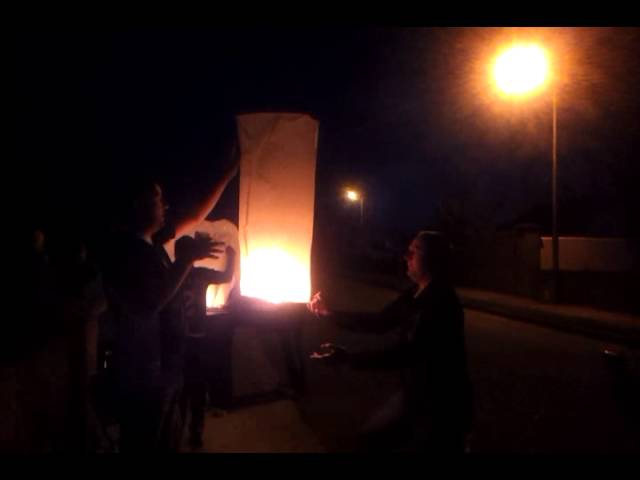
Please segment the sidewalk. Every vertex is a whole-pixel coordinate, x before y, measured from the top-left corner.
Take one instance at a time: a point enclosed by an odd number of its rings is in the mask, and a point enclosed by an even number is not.
[[[323,453],[325,449],[317,438],[315,434],[303,421],[295,403],[289,400],[277,401],[234,410],[223,416],[217,417],[207,413],[203,439],[203,448],[197,451],[201,453]],[[185,441],[184,450],[185,454],[191,451]]]
[[[640,347],[640,317],[622,313],[605,311],[586,306],[546,304],[525,298],[511,295],[481,290],[458,287],[457,291],[463,304],[467,308],[473,309],[539,324],[558,329],[576,333],[634,347]]]

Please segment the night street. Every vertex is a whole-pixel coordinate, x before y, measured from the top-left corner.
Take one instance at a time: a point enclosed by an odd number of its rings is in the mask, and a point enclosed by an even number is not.
[[[224,23],[216,12],[213,24],[203,17],[193,24],[118,21],[111,24],[51,20],[18,22],[12,30],[10,75],[16,100],[14,155],[7,159],[8,208],[18,216],[17,249],[10,249],[9,305],[18,309],[0,339],[0,453],[157,454],[192,452],[418,452],[439,455],[474,453],[640,453],[640,144],[640,27],[580,24],[578,19],[553,25],[445,20],[438,26],[323,26],[296,21],[277,25]]]

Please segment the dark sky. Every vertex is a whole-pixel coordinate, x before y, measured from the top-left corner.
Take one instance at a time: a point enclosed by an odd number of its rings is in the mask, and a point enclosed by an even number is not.
[[[315,28],[137,29],[86,32],[24,31],[16,35],[18,126],[16,162],[33,194],[24,194],[32,214],[68,221],[91,218],[110,202],[114,181],[135,171],[151,171],[163,180],[171,201],[179,205],[214,179],[222,164],[234,112],[274,110],[306,111],[320,119],[317,198],[320,217],[327,219],[345,206],[336,201],[339,188],[349,181],[361,184],[366,191],[368,221],[390,227],[414,228],[435,222],[438,210],[492,225],[508,224],[514,220],[548,222],[550,190],[551,107],[548,92],[519,104],[497,100],[486,84],[486,65],[497,46],[514,37],[533,38],[553,47],[559,70],[559,170],[561,233],[627,234],[638,227],[633,221],[636,201],[638,117],[639,29],[555,28],[535,29]],[[222,202],[222,213],[230,210],[234,193],[233,187]]]

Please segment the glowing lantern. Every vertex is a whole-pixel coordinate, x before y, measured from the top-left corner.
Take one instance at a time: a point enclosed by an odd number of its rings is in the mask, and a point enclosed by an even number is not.
[[[315,171],[318,125],[317,121],[304,114],[286,114],[260,113],[237,116],[238,130],[241,150],[239,224],[241,263],[240,289],[243,296],[256,298],[273,303],[291,302],[296,303],[308,302],[310,297],[310,260],[313,225],[315,187]]]

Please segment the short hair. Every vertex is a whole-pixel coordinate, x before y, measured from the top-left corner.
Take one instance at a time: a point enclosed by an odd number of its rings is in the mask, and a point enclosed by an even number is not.
[[[427,230],[422,230],[416,235],[416,239],[423,254],[423,268],[434,277],[440,277],[445,275],[449,272],[450,254],[451,246],[448,240],[444,234],[440,232]]]
[[[128,219],[135,214],[135,210],[138,202],[146,196],[151,195],[155,192],[156,185],[160,185],[155,177],[147,175],[135,175],[128,178],[118,186],[118,191],[115,192],[116,198],[115,204],[116,208],[116,216],[122,220]]]

